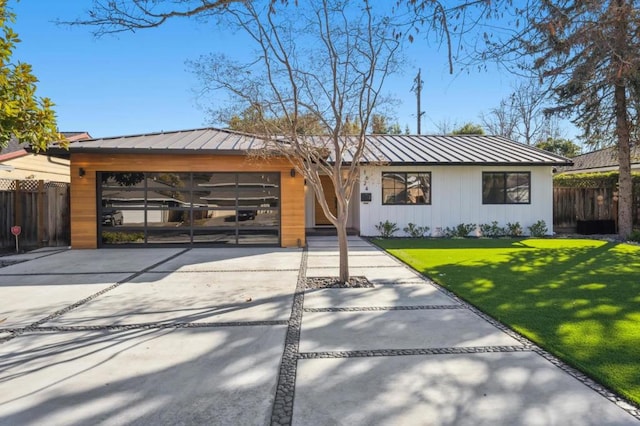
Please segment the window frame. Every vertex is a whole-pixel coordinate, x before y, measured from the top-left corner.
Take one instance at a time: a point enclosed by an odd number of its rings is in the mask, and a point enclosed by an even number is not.
[[[481,189],[482,205],[530,205],[532,197],[532,188],[531,171],[482,171]],[[528,176],[528,200],[525,202],[509,202],[507,195],[508,185],[507,186],[508,178],[509,174],[520,174]],[[490,202],[485,199],[484,191],[484,187],[485,175],[489,174],[495,175],[498,174],[502,174],[502,178],[504,183],[503,190],[503,202]]]
[[[406,206],[425,206],[432,205],[432,171],[381,171],[381,193],[382,205],[386,205],[389,206],[393,205]],[[407,189],[407,185],[408,175],[414,174],[417,175],[427,175],[429,184],[428,190],[429,190],[428,202],[422,203],[395,202],[385,202],[385,193],[384,180],[385,174],[392,175],[397,175],[404,174],[404,190],[406,194]]]

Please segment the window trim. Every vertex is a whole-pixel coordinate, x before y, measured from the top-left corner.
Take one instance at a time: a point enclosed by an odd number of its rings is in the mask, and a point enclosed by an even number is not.
[[[381,171],[381,195],[382,205],[391,206],[395,205],[400,206],[425,206],[432,205],[432,171]],[[405,203],[395,202],[393,203],[385,202],[384,191],[384,178],[385,174],[405,174],[405,192],[406,188],[407,175],[412,174],[424,174],[428,175],[429,181],[429,193],[428,202],[424,203],[411,203],[403,202]]]
[[[481,189],[482,205],[530,205],[532,197],[532,188],[531,171],[482,171]],[[529,194],[527,202],[507,202],[507,176],[510,174],[523,174],[528,175],[528,190]],[[484,197],[484,180],[486,174],[502,174],[503,176],[504,186],[503,190],[504,198],[504,202],[487,202]]]

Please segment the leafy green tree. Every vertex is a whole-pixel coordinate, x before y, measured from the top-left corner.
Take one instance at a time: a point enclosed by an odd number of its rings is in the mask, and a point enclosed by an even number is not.
[[[581,149],[578,145],[567,139],[559,138],[547,138],[547,140],[538,142],[534,147],[551,152],[560,155],[571,158],[576,156],[580,154]]]
[[[399,123],[389,124],[389,118],[382,114],[373,114],[371,121],[371,134],[402,134],[402,130]]]
[[[0,0],[0,30],[2,34],[0,38],[0,150],[8,145],[11,138],[15,137],[20,143],[31,145],[36,151],[45,150],[49,143],[64,139],[57,130],[56,119],[51,100],[47,98],[40,98],[36,96],[36,84],[38,80],[32,73],[32,67],[25,63],[12,64],[11,60],[16,44],[20,42],[17,34],[11,29],[10,24],[15,21],[15,15],[8,10],[7,0]]]
[[[484,135],[485,133],[483,128],[479,125],[471,123],[467,123],[459,128],[452,131],[451,134],[456,135]]]

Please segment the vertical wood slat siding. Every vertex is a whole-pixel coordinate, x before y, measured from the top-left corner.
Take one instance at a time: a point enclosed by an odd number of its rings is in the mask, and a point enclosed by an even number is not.
[[[97,248],[97,190],[96,173],[101,171],[170,172],[280,172],[281,198],[281,245],[286,248],[305,244],[304,206],[304,178],[298,174],[294,177],[290,176],[291,165],[287,160],[281,159],[258,160],[239,155],[235,156],[220,156],[204,154],[177,155],[155,154],[82,154],[78,153],[71,156],[71,242],[72,248]],[[85,176],[79,177],[79,168],[85,169]]]

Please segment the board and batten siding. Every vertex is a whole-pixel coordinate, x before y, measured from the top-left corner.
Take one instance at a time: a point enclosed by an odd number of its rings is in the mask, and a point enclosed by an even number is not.
[[[461,223],[486,224],[496,221],[502,227],[508,222],[519,222],[526,234],[527,227],[540,220],[544,220],[550,233],[553,225],[553,190],[551,166],[362,166],[360,172],[360,191],[372,193],[372,201],[368,203],[360,202],[360,233],[364,236],[380,235],[375,225],[388,220],[397,225],[400,230],[395,236],[404,236],[402,229],[409,223],[430,227],[430,233],[436,234],[438,228],[454,227]],[[394,171],[415,172],[431,172],[431,205],[382,205],[382,191],[381,180],[382,172]],[[482,200],[482,172],[531,172],[531,204],[483,205]]]
[[[226,155],[194,154],[184,155],[148,154],[98,154],[76,153],[71,155],[71,248],[91,249],[97,247],[98,240],[97,231],[97,190],[96,173],[104,171],[167,172],[280,172],[281,198],[281,247],[294,247],[305,244],[305,233],[304,178],[298,174],[291,176],[291,165],[286,159],[270,159],[266,160],[250,159],[241,155],[234,156]],[[85,176],[79,177],[79,168],[85,169]]]

